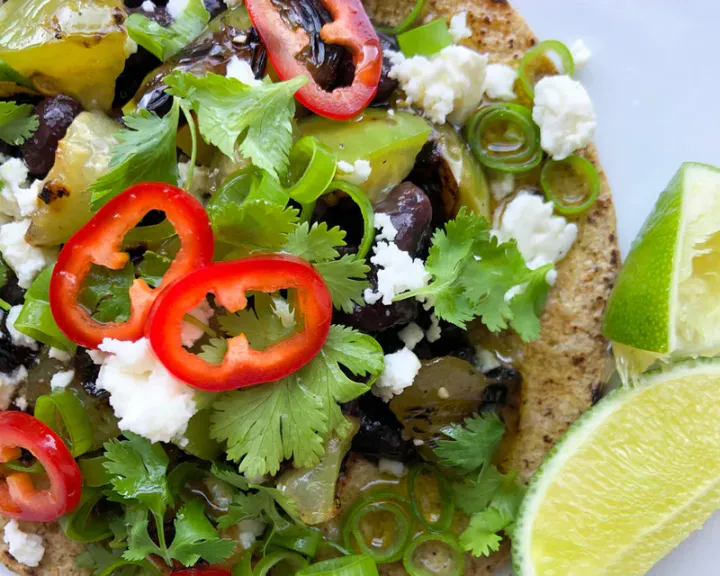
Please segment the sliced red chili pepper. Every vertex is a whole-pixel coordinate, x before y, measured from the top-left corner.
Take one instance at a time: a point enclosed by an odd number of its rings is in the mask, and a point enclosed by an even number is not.
[[[213,391],[229,390],[280,379],[299,369],[313,358],[321,349],[328,335],[332,317],[332,304],[329,292],[322,278],[309,263],[296,257],[284,255],[271,255],[232,262],[218,263],[191,273],[168,288],[156,301],[149,320],[147,334],[156,355],[169,371],[179,379],[198,389]],[[250,291],[275,292],[283,289],[296,289],[296,313],[302,328],[293,335],[260,351],[250,348],[247,338],[242,334],[228,340],[228,350],[222,363],[214,366],[182,347],[181,328],[185,314],[194,308],[210,293],[215,294],[215,301],[229,311],[234,312],[244,309],[247,304],[246,292]]]
[[[65,244],[58,257],[50,283],[49,298],[53,316],[61,330],[75,343],[90,348],[97,348],[104,338],[133,341],[142,337],[152,304],[162,290],[174,281],[194,270],[210,263],[213,255],[214,243],[210,222],[201,203],[183,190],[166,184],[146,183],[133,186],[106,204]],[[122,323],[102,323],[93,319],[90,314],[78,301],[84,277],[88,274],[93,263],[116,271],[122,269],[128,261],[129,255],[121,250],[121,244],[126,233],[136,226],[150,210],[162,210],[182,241],[180,250],[157,288],[153,290],[143,279],[136,279],[130,289],[131,312],[129,320]]]
[[[60,437],[46,425],[28,414],[14,411],[0,412],[0,462],[7,462],[18,457],[23,449],[27,450],[42,464],[49,481],[49,488],[41,490],[35,488],[30,474],[23,472],[12,472],[0,480],[0,515],[25,521],[50,522],[75,509],[80,502],[82,486],[82,477],[78,466]]]
[[[325,43],[341,45],[351,53],[355,69],[352,85],[326,91],[315,81],[306,66],[298,59],[300,53],[310,44],[308,34],[301,28],[291,29],[283,20],[272,0],[245,0],[251,20],[261,36],[274,69],[283,81],[302,75],[308,77],[308,83],[295,94],[299,102],[316,114],[338,120],[350,119],[358,114],[371,102],[377,91],[382,71],[382,49],[379,40],[360,0],[321,0],[334,20],[324,25],[319,34]]]

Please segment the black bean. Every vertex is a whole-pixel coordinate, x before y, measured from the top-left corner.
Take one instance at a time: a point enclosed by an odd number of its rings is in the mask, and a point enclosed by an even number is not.
[[[143,47],[139,46],[137,52],[129,56],[125,64],[125,68],[116,81],[115,90],[115,97],[113,103],[113,108],[120,108],[130,101],[142,84],[145,77],[153,70],[161,65],[161,61]]]
[[[377,32],[378,36],[380,40],[383,52],[383,60],[381,76],[377,92],[372,102],[372,105],[386,105],[391,96],[398,86],[398,81],[389,77],[389,73],[392,66],[386,51],[398,51],[398,45],[395,37],[381,32]]]
[[[73,367],[77,377],[80,381],[84,390],[90,395],[99,398],[106,398],[109,394],[104,390],[98,389],[96,384],[100,369],[100,365],[96,365],[85,349],[79,349],[73,360]]]
[[[397,235],[394,240],[395,244],[402,250],[409,252],[412,256],[416,256],[422,249],[428,240],[430,231],[430,224],[433,212],[430,200],[421,188],[409,182],[404,182],[394,188],[384,200],[375,205],[375,212],[388,214],[394,227],[397,231]]]
[[[26,347],[13,344],[6,325],[7,312],[3,312],[0,321],[0,329],[2,336],[0,339],[0,372],[6,374],[11,373],[21,366],[29,367],[34,361],[39,352]]]
[[[205,7],[210,14],[211,18],[214,18],[227,9],[224,0],[203,0]]]
[[[410,442],[403,439],[401,425],[386,403],[369,392],[356,400],[343,406],[344,412],[354,416],[360,420],[360,427],[352,442],[352,450],[371,457],[381,457],[405,461],[412,459],[416,454],[414,445]]]
[[[36,106],[35,112],[39,120],[39,127],[34,133],[21,147],[22,156],[31,176],[40,179],[44,178],[53,166],[58,143],[64,136],[73,121],[82,111],[82,107],[77,101],[67,96],[59,95],[46,98]]]

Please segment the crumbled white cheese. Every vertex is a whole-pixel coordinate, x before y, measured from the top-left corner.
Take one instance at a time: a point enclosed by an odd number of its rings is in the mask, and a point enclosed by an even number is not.
[[[425,336],[424,332],[420,326],[414,322],[412,322],[399,331],[398,336],[408,349],[412,350],[416,347],[418,343],[422,341]]]
[[[540,128],[542,149],[557,160],[564,159],[576,150],[589,144],[594,134],[596,122],[593,104],[586,89],[580,83],[565,75],[544,77],[536,85],[532,118]]]
[[[0,373],[0,410],[6,410],[10,405],[11,400],[19,384],[27,379],[28,373],[24,366],[20,366],[11,373]]]
[[[239,521],[237,526],[240,532],[238,538],[244,549],[249,549],[256,540],[258,538],[262,536],[265,531],[266,525],[265,523],[258,520],[249,519]]]
[[[136,433],[154,442],[169,442],[173,439],[182,437],[186,430],[189,420],[198,410],[195,400],[194,390],[170,374],[164,366],[155,356],[147,339],[143,338],[135,342],[130,342],[108,339],[104,339],[99,349],[110,354],[103,363],[96,383],[97,387],[110,393],[110,404],[119,419],[118,428]]]
[[[384,359],[385,367],[383,372],[372,388],[372,393],[388,403],[394,396],[402,393],[404,389],[412,385],[421,367],[421,362],[413,352],[407,348],[404,348],[399,351],[392,354],[385,355]]]
[[[379,267],[377,278],[378,283],[377,292],[374,292],[370,289],[366,289],[364,293],[365,301],[369,304],[373,304],[381,299],[384,305],[390,305],[395,297],[405,291],[418,289],[427,285],[431,277],[426,271],[422,260],[417,258],[413,259],[408,252],[400,250],[394,243],[378,242],[374,248],[374,254],[369,261]]]
[[[494,199],[498,202],[500,202],[510,195],[515,191],[515,176],[511,173],[497,173],[497,175],[490,178],[490,189]]]
[[[448,119],[455,124],[463,124],[468,117],[477,107],[482,99],[488,57],[463,46],[453,45],[445,48],[431,58],[417,55],[406,59],[400,52],[386,51],[392,64],[389,76],[397,80],[405,93],[407,103],[416,105],[423,110],[423,115],[435,123],[442,124]]]
[[[504,301],[509,303],[513,298],[523,293],[527,286],[527,283],[517,285],[513,286],[509,289],[507,291],[504,295]]]
[[[405,476],[407,472],[405,466],[403,462],[389,459],[385,458],[380,458],[378,462],[378,469],[380,473],[386,474],[400,478]]]
[[[236,44],[245,44],[247,41],[247,34],[242,33],[238,33],[240,34],[236,34],[232,39],[232,42]]]
[[[19,331],[15,327],[15,323],[23,307],[21,304],[14,306],[8,311],[6,321],[6,327],[14,345],[28,348],[35,351],[38,350],[38,343],[34,339]]]
[[[102,365],[109,355],[99,350],[95,350],[87,349],[87,353],[95,365]]]
[[[53,375],[50,382],[50,386],[53,391],[65,389],[72,381],[75,375],[75,370],[69,370],[67,371],[59,372]]]
[[[338,161],[337,168],[341,174],[342,178],[347,181],[354,184],[359,185],[367,181],[371,175],[372,169],[369,161],[360,159],[351,164],[346,161]]]
[[[567,254],[576,238],[578,230],[576,224],[567,222],[563,217],[553,215],[553,203],[544,201],[541,197],[525,192],[521,192],[507,205],[501,219],[499,229],[494,231],[502,242],[506,242],[513,238],[517,241],[517,245],[529,268],[534,269],[561,260]]]
[[[395,116],[395,111],[392,109],[388,109],[387,112],[388,116],[393,117]]]
[[[437,392],[438,398],[442,399],[440,400],[444,400],[449,399],[450,395],[448,391],[445,387],[440,387]]]
[[[145,12],[151,13],[155,12],[156,8],[156,7],[152,0],[145,0],[141,5],[142,10]]]
[[[177,19],[186,9],[189,3],[189,0],[169,0],[166,7],[168,13],[173,19]]]
[[[28,407],[28,402],[25,396],[20,396],[15,399],[14,403],[16,407],[22,411],[26,411]]]
[[[37,209],[37,197],[42,189],[42,181],[36,180],[31,185],[27,186],[28,172],[27,167],[21,159],[3,157],[4,161],[0,166],[0,213],[15,219],[29,216]]]
[[[255,75],[251,67],[246,60],[243,60],[234,55],[228,62],[226,66],[226,77],[236,79],[249,86],[257,86],[262,84],[261,80],[256,79]]]
[[[290,307],[289,302],[280,296],[275,296],[272,298],[274,315],[280,319],[283,327],[286,328],[291,328],[295,326],[296,322],[294,312]]]
[[[486,349],[479,345],[475,345],[475,354],[474,363],[476,368],[482,373],[486,373],[501,366],[501,364],[494,352]]]
[[[517,76],[517,71],[513,68],[507,65],[494,63],[487,66],[484,90],[488,97],[495,100],[513,100],[517,97],[514,91],[514,83]]]
[[[427,341],[431,343],[435,342],[441,338],[441,330],[438,317],[434,313],[430,315],[431,324],[430,328],[426,331],[426,335]]]
[[[424,445],[424,440],[416,438],[414,439],[413,440],[413,444],[418,447]]]
[[[49,357],[57,360],[61,362],[66,363],[70,361],[72,357],[71,353],[52,347],[50,347],[48,354]]]
[[[0,228],[0,252],[6,262],[14,271],[18,278],[18,283],[21,288],[27,289],[40,271],[53,262],[57,254],[57,249],[42,249],[31,245],[25,241],[25,235],[31,223],[29,219],[3,224]]]
[[[181,338],[183,346],[190,348],[202,337],[204,333],[203,329],[184,320],[181,330]],[[202,323],[207,325],[210,319],[214,314],[214,310],[205,299],[195,308],[189,312],[190,316],[194,317]]]
[[[379,233],[375,237],[377,241],[382,241],[393,242],[397,235],[398,231],[393,225],[391,217],[385,213],[379,212],[375,214],[375,228],[379,230]]]
[[[464,39],[472,37],[472,31],[467,24],[467,11],[463,11],[454,15],[451,19],[449,28],[449,32],[453,38],[453,40],[457,43]]]
[[[8,552],[12,556],[19,562],[29,567],[37,567],[44,556],[45,549],[42,537],[38,535],[25,533],[20,528],[16,520],[12,519],[5,526],[3,538],[4,542],[8,545]]]
[[[592,56],[592,52],[585,43],[583,39],[579,38],[571,44],[570,49],[576,69],[581,69],[586,65]]]
[[[557,270],[553,269],[549,270],[548,271],[546,275],[546,283],[550,285],[554,285],[557,279]]]

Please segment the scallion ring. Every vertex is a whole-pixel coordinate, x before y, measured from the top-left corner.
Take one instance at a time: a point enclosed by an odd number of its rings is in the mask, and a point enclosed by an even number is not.
[[[540,165],[543,155],[540,143],[540,130],[533,121],[531,111],[522,105],[511,103],[497,103],[485,107],[474,114],[465,126],[465,135],[473,152],[480,162],[489,168],[503,172],[517,173],[526,172]]]
[[[141,574],[145,576],[163,576],[163,573],[150,562],[146,560],[138,561],[132,561],[121,559],[117,560],[98,573],[98,576],[115,576],[116,573],[126,575],[131,573],[124,569],[131,567],[136,567],[141,570],[135,574]]]
[[[412,10],[405,19],[403,19],[401,23],[394,27],[376,27],[380,32],[391,35],[396,36],[410,29],[420,17],[428,0],[417,0],[415,5]]]
[[[104,455],[99,457],[89,458],[84,458],[78,459],[78,463],[82,476],[84,485],[91,488],[96,488],[104,486],[110,483],[110,476],[104,466],[104,464],[107,460]]]
[[[307,560],[299,554],[288,550],[279,550],[266,555],[256,564],[252,571],[253,576],[267,576],[271,569],[277,565],[283,563],[289,564],[292,568],[292,573],[297,573],[307,566]]]
[[[518,77],[523,88],[531,98],[534,97],[534,87],[542,76],[547,75],[552,75],[558,73],[573,76],[575,71],[575,64],[571,53],[567,46],[561,42],[556,40],[547,40],[540,43],[525,54],[521,60],[518,69]],[[543,63],[542,58],[547,56],[548,53],[553,53],[557,55],[561,68],[560,70],[553,70],[549,68],[543,71],[542,66]],[[557,64],[550,59],[551,63],[554,65]],[[547,72],[545,75],[541,72]]]
[[[451,534],[423,534],[411,542],[405,551],[403,558],[403,566],[410,576],[460,576],[463,574],[465,565],[465,553]],[[446,549],[450,550],[452,556],[448,561],[449,567],[442,572],[428,569],[419,564],[415,560],[415,554],[421,546],[426,545],[433,542],[436,543]],[[433,550],[431,556],[432,558],[436,559],[440,556],[444,561],[444,557]]]
[[[29,474],[38,474],[44,472],[44,468],[40,462],[36,461],[31,464],[27,466],[21,464],[16,460],[8,462],[1,464],[14,472],[21,472]]]
[[[69,389],[62,392],[41,396],[36,401],[34,413],[35,418],[45,423],[59,435],[65,442],[70,450],[73,457],[77,458],[91,449],[94,436],[92,425],[85,408],[77,397]]]
[[[60,518],[59,523],[65,534],[71,540],[84,543],[97,542],[113,536],[109,525],[111,520],[106,516],[98,515],[93,516],[92,511],[104,497],[103,491],[98,488],[84,488],[79,506],[71,513]]]
[[[400,34],[397,38],[399,46],[403,54],[408,58],[418,55],[429,56],[438,53],[444,48],[453,44],[454,40],[450,33],[446,22],[444,18],[439,18],[429,23]]]
[[[319,197],[323,195],[334,178],[337,166],[337,157],[323,146],[313,136],[305,136],[295,143],[290,153],[290,171],[289,178],[292,186],[287,190],[290,198],[303,205],[315,202]]]
[[[564,215],[578,215],[583,213],[593,206],[599,195],[601,184],[599,173],[593,164],[585,158],[576,155],[572,155],[562,160],[550,160],[543,166],[540,177],[540,184],[547,199],[553,203],[557,212]]]
[[[435,532],[440,532],[449,530],[453,520],[455,511],[454,496],[454,492],[449,482],[441,475],[434,473],[433,469],[426,464],[422,464],[412,468],[408,478],[408,484],[412,511],[416,518],[429,530]],[[437,484],[440,507],[439,513],[435,515],[436,519],[429,519],[423,510],[419,499],[417,485],[419,478],[426,474],[432,477]],[[424,490],[422,495],[426,495],[428,491]]]
[[[331,559],[313,564],[298,572],[296,576],[378,576],[377,566],[374,560],[368,555],[351,555],[343,557]]]
[[[347,194],[353,200],[360,210],[362,215],[363,221],[364,231],[362,240],[358,249],[357,256],[362,259],[367,255],[373,243],[375,235],[374,212],[370,201],[364,191],[357,186],[348,182],[340,180],[334,180],[327,190],[339,190]]]
[[[387,563],[396,561],[401,559],[404,550],[412,537],[411,516],[407,509],[408,500],[390,493],[380,492],[372,495],[355,503],[348,513],[342,530],[344,547],[350,550],[357,550],[372,557],[378,563]],[[379,538],[373,537],[369,545],[363,532],[363,522],[369,514],[380,514],[392,516],[391,542],[386,543],[386,538]],[[371,524],[370,528],[377,528],[381,523],[377,520]]]
[[[310,558],[314,557],[323,539],[322,533],[318,529],[307,528],[296,526],[292,526],[287,529],[275,532],[272,536],[269,542],[272,546],[277,546],[291,550],[299,553]]]

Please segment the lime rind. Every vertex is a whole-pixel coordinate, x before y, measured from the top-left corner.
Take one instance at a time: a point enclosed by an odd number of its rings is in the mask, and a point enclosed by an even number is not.
[[[536,516],[549,489],[555,481],[558,474],[596,432],[618,409],[652,388],[661,384],[704,375],[716,378],[720,388],[720,359],[701,358],[682,362],[652,370],[643,375],[635,387],[622,387],[611,392],[594,407],[578,419],[552,449],[534,475],[520,509],[513,534],[513,564],[516,576],[543,576],[534,569],[532,551],[532,532]],[[686,529],[676,531],[661,552],[654,550],[646,568],[677,545],[693,530],[700,528],[712,511],[720,505],[720,484],[716,475],[708,479],[708,487],[700,492],[715,495],[709,505],[696,497],[664,518],[664,522],[649,527],[640,537],[647,537],[675,521]],[[620,572],[611,571],[607,574],[631,574],[620,567]],[[700,407],[712,399],[697,399]],[[618,569],[618,564],[614,563],[613,567]]]

